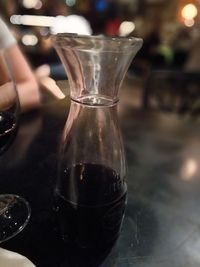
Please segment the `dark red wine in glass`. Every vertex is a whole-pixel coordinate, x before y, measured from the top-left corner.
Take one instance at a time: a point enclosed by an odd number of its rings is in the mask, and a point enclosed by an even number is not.
[[[12,51],[11,53],[12,47],[6,50],[0,51],[0,161],[2,159],[14,140],[17,133],[18,124],[19,108],[19,101],[16,86],[17,88],[17,83],[15,77],[15,68],[17,67],[12,64],[14,59],[11,58]],[[19,196],[15,194],[6,193],[4,194],[0,194],[0,243],[5,241],[13,237],[21,231],[22,231],[27,224],[29,220],[31,212],[30,207],[28,203],[24,198]],[[1,179],[5,178],[1,173]]]

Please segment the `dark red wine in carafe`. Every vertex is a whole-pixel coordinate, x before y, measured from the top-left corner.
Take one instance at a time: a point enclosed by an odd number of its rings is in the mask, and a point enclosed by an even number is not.
[[[57,207],[57,216],[62,237],[66,241],[80,248],[104,248],[113,244],[114,244],[118,237],[123,219],[125,208],[127,187],[125,182],[113,169],[100,165],[87,163],[85,164],[79,164],[65,170],[60,178],[58,189],[56,193]]]

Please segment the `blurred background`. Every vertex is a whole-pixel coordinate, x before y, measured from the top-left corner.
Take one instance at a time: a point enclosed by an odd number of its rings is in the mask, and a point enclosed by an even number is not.
[[[0,3],[1,16],[7,21],[18,41],[33,67],[37,67],[44,64],[48,64],[52,65],[57,64],[59,60],[48,38],[49,34],[55,34],[58,32],[74,32],[86,34],[101,34],[111,36],[137,36],[143,38],[144,44],[141,50],[135,58],[133,71],[131,66],[129,72],[139,76],[145,75],[149,69],[172,69],[198,71],[200,68],[200,33],[199,29],[200,23],[200,0],[58,0],[54,1],[50,0],[1,0]]]

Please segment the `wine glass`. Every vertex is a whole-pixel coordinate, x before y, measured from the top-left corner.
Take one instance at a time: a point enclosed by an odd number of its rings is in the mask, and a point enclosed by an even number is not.
[[[6,50],[0,50],[0,161],[2,156],[7,150],[12,143],[16,135],[18,126],[19,106],[19,100],[16,88],[17,84],[15,78],[12,62],[13,62],[9,57],[9,52],[5,49]],[[23,198],[17,195],[11,194],[0,194],[0,243],[7,240],[11,238],[20,232],[27,224],[29,220],[30,216],[30,207],[27,201]]]

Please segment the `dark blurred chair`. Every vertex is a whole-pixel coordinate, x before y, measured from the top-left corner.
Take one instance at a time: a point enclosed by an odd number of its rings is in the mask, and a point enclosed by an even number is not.
[[[167,70],[156,70],[151,72],[147,78],[144,88],[142,101],[144,109],[161,110],[167,112],[174,112],[180,114],[189,114],[195,116],[200,115],[200,72],[191,72]]]

